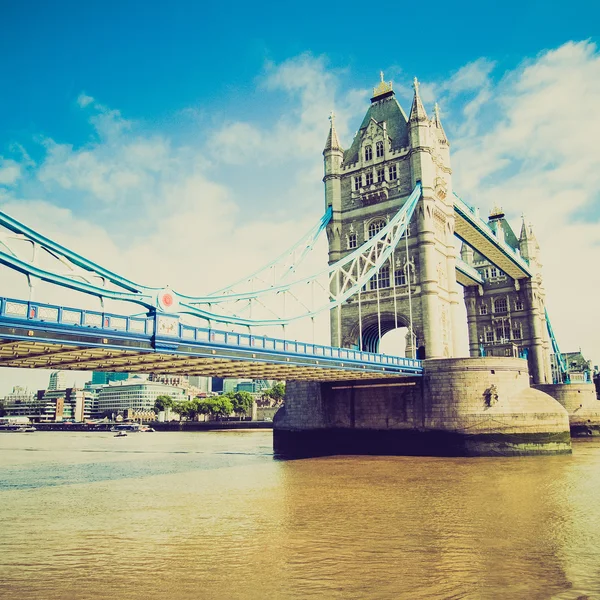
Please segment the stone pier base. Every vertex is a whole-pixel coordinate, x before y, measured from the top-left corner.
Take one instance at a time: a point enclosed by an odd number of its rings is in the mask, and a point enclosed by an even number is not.
[[[600,402],[597,397],[595,385],[591,383],[573,383],[569,384],[535,385],[535,388],[553,397],[568,411],[571,435],[577,437],[595,436],[600,435]]]
[[[431,359],[424,361],[424,377],[331,383],[288,382],[285,405],[274,418],[274,448],[277,455],[284,457],[296,457],[338,454],[432,455],[437,456],[503,456],[570,453],[571,449],[568,413],[558,402],[543,392],[530,387],[526,360],[512,358],[485,358]]]

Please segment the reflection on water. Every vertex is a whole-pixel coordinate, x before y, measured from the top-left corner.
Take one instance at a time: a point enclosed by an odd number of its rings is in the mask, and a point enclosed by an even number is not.
[[[135,434],[119,440],[108,434],[42,432],[0,435],[2,529],[0,537],[0,597],[21,599],[150,598],[453,598],[600,598],[600,441],[576,442],[572,456],[517,458],[452,459],[387,457],[333,457],[285,462],[272,460],[270,431]]]

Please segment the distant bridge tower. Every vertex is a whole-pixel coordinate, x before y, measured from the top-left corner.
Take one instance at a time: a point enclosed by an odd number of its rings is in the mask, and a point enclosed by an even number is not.
[[[382,73],[381,82],[374,90],[371,104],[349,149],[342,151],[333,118],[324,151],[325,189],[326,206],[332,206],[333,216],[327,230],[330,264],[340,259],[377,233],[404,203],[417,183],[421,183],[422,195],[410,225],[408,240],[402,240],[388,263],[361,293],[331,312],[331,344],[377,351],[381,337],[393,329],[412,325],[414,336],[407,335],[407,356],[428,357],[451,357],[457,354],[456,341],[457,308],[462,300],[458,294],[455,269],[454,222],[449,146],[436,106],[433,119],[427,116],[419,94],[419,84],[415,78],[412,107],[408,119],[397,101],[390,82],[384,82]]]
[[[519,356],[527,358],[531,375],[535,384],[552,383],[551,351],[545,312],[545,291],[542,278],[542,266],[539,246],[531,225],[523,222],[518,239],[500,208],[494,208],[490,214],[488,224],[498,237],[527,260],[533,277],[514,280],[483,256],[465,244],[462,248],[461,255],[464,262],[476,268],[484,280],[484,285],[466,287],[465,294],[469,335],[470,355],[474,357],[483,355],[490,356]]]

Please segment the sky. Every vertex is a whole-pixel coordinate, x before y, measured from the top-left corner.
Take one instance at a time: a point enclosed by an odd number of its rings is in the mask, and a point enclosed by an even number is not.
[[[416,6],[382,1],[370,10],[360,3],[325,6],[320,3],[219,3],[135,1],[43,2],[0,0],[0,210],[105,266],[146,285],[170,286],[184,293],[197,294],[219,288],[271,260],[320,217],[324,207],[322,152],[333,109],[342,145],[347,148],[368,107],[370,94],[383,69],[406,113],[410,109],[412,77],[417,76],[428,112],[437,100],[450,143],[454,191],[486,215],[495,204],[502,207],[518,233],[522,213],[532,223],[541,248],[548,308],[561,350],[581,350],[598,365],[600,358],[597,295],[600,289],[600,152],[600,54],[597,28],[599,5],[575,0],[566,8],[550,2],[429,3]],[[48,373],[0,369],[0,395],[19,384],[35,388],[46,386]],[[25,282],[0,267],[0,295],[26,298]],[[66,295],[47,289],[48,297],[68,304]],[[316,261],[325,264],[325,246]],[[87,377],[73,374],[78,383]]]

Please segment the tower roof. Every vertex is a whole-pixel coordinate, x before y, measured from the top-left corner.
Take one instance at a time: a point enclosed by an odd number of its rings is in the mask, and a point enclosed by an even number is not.
[[[420,97],[419,90],[419,82],[415,76],[413,83],[414,95],[410,113],[409,120],[412,124],[412,122],[426,121],[428,118]]]
[[[339,140],[335,127],[334,122],[335,118],[335,114],[332,112],[329,118],[331,123],[329,133],[326,142],[325,146],[324,151],[335,150],[343,150]]]
[[[514,249],[519,248],[519,242],[512,228],[506,219],[502,210],[495,207],[489,217],[488,225],[493,232],[497,233],[498,229],[502,228],[504,236],[504,240],[508,246]]]
[[[372,120],[381,126],[385,121],[387,135],[389,139],[390,145],[392,151],[409,146],[407,119],[406,115],[400,106],[391,87],[391,82],[387,83],[382,80],[378,86],[374,88],[374,95],[360,127],[353,140],[351,147],[344,152],[344,164],[350,164],[357,163],[362,135]]]

